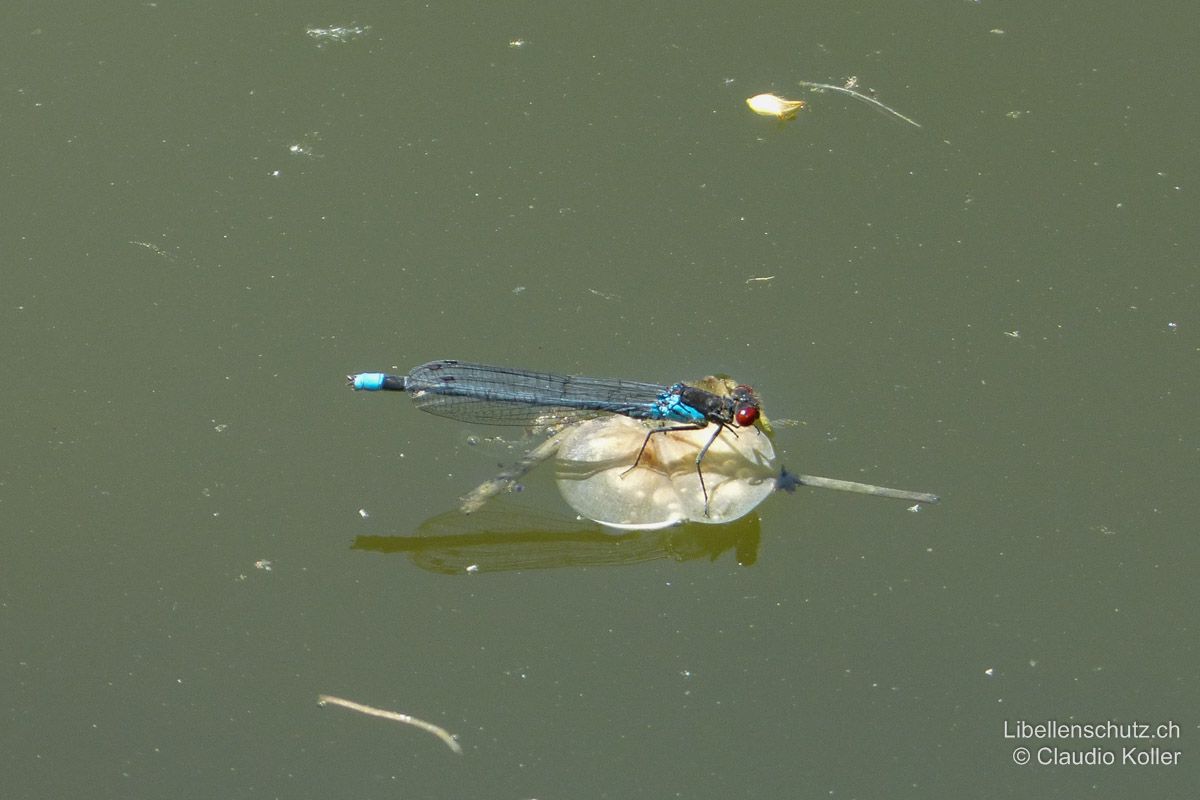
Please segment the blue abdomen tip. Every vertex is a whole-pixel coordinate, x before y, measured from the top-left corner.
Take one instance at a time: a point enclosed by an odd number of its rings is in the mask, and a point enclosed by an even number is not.
[[[386,375],[383,373],[360,373],[353,376],[353,380],[352,385],[355,390],[364,390],[373,391],[382,389]]]

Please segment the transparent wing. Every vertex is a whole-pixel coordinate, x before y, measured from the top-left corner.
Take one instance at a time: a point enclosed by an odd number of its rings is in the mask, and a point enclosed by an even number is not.
[[[560,375],[455,361],[444,360],[427,363],[412,370],[405,378],[405,388],[418,408],[436,415],[481,424],[510,425],[544,425],[581,420],[604,413],[615,413],[643,417],[648,415],[667,388],[661,385],[631,381]]]

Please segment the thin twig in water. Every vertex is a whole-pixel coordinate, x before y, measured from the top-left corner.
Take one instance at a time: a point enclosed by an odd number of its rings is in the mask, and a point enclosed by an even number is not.
[[[514,465],[501,471],[496,477],[485,482],[460,499],[460,510],[465,514],[475,513],[489,500],[505,491],[513,491],[521,479],[533,469],[556,453],[561,443],[566,428],[555,433],[525,455]]]
[[[441,727],[409,715],[377,708],[341,698],[323,694],[318,696],[319,705],[331,704],[341,706],[368,715],[375,716],[411,725],[434,735],[443,741],[454,752],[461,755],[464,751],[453,735]]]
[[[918,128],[922,127],[919,123],[874,98],[847,87],[801,80],[799,85],[820,90],[828,90],[842,93],[874,106]]]
[[[898,489],[851,481],[808,475],[790,473],[784,468],[776,482],[776,488],[789,492],[794,492],[797,485],[802,485],[846,491],[932,504],[940,502],[940,498],[935,494]]]

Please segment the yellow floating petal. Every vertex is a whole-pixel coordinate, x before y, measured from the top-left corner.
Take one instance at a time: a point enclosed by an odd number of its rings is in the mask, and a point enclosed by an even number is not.
[[[788,100],[769,93],[763,93],[747,99],[746,102],[750,109],[759,115],[768,116],[773,116],[781,120],[789,120],[795,118],[797,112],[807,104],[802,100]]]

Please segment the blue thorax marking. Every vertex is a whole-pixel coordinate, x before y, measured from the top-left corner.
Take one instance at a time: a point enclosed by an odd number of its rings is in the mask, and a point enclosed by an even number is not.
[[[685,403],[681,397],[685,385],[676,383],[660,395],[655,405],[655,412],[652,418],[702,425],[707,424],[707,418],[702,412]]]

